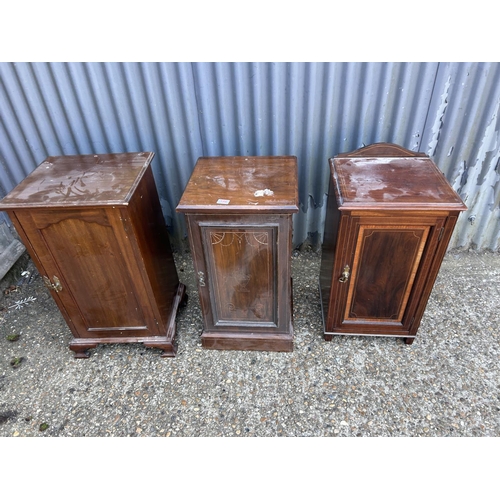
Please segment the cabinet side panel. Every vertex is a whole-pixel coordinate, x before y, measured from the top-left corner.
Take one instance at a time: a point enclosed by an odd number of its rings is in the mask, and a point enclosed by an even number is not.
[[[167,228],[163,218],[161,207],[153,175],[149,166],[129,203],[128,211],[136,238],[135,239],[139,248],[136,258],[141,259],[147,274],[152,293],[154,297],[153,306],[157,307],[164,325],[168,322],[173,300],[176,293],[179,282],[171,247]]]
[[[456,223],[458,218],[459,212],[452,212],[448,218],[444,221],[442,237],[438,241],[436,249],[428,259],[430,267],[429,271],[426,277],[425,283],[422,290],[419,294],[419,300],[418,305],[414,314],[414,320],[410,330],[410,334],[415,335],[418,329],[428,301],[438,274]]]
[[[207,283],[210,283],[211,278],[208,274],[206,265],[200,226],[198,222],[198,215],[186,213],[185,215],[188,232],[190,249],[196,278],[203,321],[205,330],[213,325],[213,318],[210,300],[210,295],[208,291]]]
[[[340,218],[340,213],[335,196],[333,183],[330,177],[329,189],[326,213],[323,242],[321,256],[320,279],[320,284],[323,313],[328,316],[332,313],[328,308],[332,285],[332,276],[334,265]]]

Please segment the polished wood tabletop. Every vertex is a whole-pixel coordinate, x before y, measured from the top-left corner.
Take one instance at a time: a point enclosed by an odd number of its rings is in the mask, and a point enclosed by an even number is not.
[[[430,158],[415,157],[411,158],[398,157],[388,158],[383,157],[363,158],[337,158],[330,160],[331,172],[337,179],[341,199],[339,209],[349,209],[374,207],[378,209],[385,208],[413,209],[436,208],[451,210],[462,210],[464,205],[461,199],[451,187],[443,174],[437,167]]]
[[[298,211],[297,166],[297,158],[293,156],[228,156],[224,157],[202,157],[198,159],[193,172],[177,208],[179,212],[204,213],[210,213],[222,211],[245,213],[259,213],[263,211],[278,213],[292,213]]]
[[[5,197],[0,202],[0,210],[54,206],[59,206],[120,205],[126,205],[129,201],[131,194],[153,158],[155,153],[149,152],[127,153],[84,155],[50,156],[42,163]]]

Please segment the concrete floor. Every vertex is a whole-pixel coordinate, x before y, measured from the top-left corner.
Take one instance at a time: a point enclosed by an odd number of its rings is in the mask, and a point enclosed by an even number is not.
[[[410,347],[395,338],[335,337],[330,343],[323,340],[318,285],[320,256],[313,252],[295,252],[292,261],[294,289],[294,352],[286,353],[203,350],[199,337],[202,323],[190,253],[174,254],[180,278],[188,287],[189,302],[177,315],[177,358],[159,358],[159,351],[137,344],[103,345],[90,351],[90,359],[77,360],[67,347],[72,335],[29,258],[25,254],[0,283],[0,436],[296,436],[309,437],[392,436],[500,436],[500,255],[491,253],[447,253],[415,341]],[[32,281],[21,276],[23,270],[30,271]],[[16,367],[11,365],[15,358],[22,360]]]

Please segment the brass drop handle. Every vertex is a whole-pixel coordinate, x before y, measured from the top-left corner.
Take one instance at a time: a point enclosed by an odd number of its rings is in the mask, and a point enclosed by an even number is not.
[[[344,268],[344,269],[340,278],[339,277],[339,282],[343,283],[347,281],[349,279],[350,275],[350,268],[347,264]]]
[[[43,276],[43,280],[45,285],[51,290],[53,290],[58,293],[62,290],[62,286],[58,277],[53,275],[53,279],[54,283],[53,284],[47,276]]]

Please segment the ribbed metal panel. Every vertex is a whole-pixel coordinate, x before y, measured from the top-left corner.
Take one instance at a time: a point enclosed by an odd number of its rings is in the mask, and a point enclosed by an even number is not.
[[[299,245],[305,241],[319,244],[323,231],[326,192],[328,185],[328,157],[375,142],[393,142],[413,150],[429,153],[471,208],[461,215],[451,246],[498,249],[500,236],[499,207],[500,188],[498,163],[500,87],[500,65],[496,63],[0,63],[0,197],[8,192],[49,155],[145,151],[154,151],[153,169],[166,220],[177,244],[185,237],[184,218],[174,211],[198,157],[217,155],[297,155],[299,165],[299,192],[301,211],[294,218],[294,244]],[[474,214],[474,225],[466,219]]]
[[[299,244],[308,238],[317,243],[323,231],[325,194],[328,186],[328,158],[340,152],[348,151],[369,143],[385,141],[396,142],[417,151],[430,101],[438,64],[320,63],[226,64],[202,63],[193,65],[200,116],[200,128],[205,155],[292,155],[298,156],[299,170],[299,197],[302,210],[294,222],[294,243]]]
[[[469,248],[499,250],[500,236],[500,63],[454,63],[440,65],[429,115],[424,142],[427,146],[423,151],[431,155],[467,205],[469,210],[461,214],[458,226],[449,245],[455,248]]]

